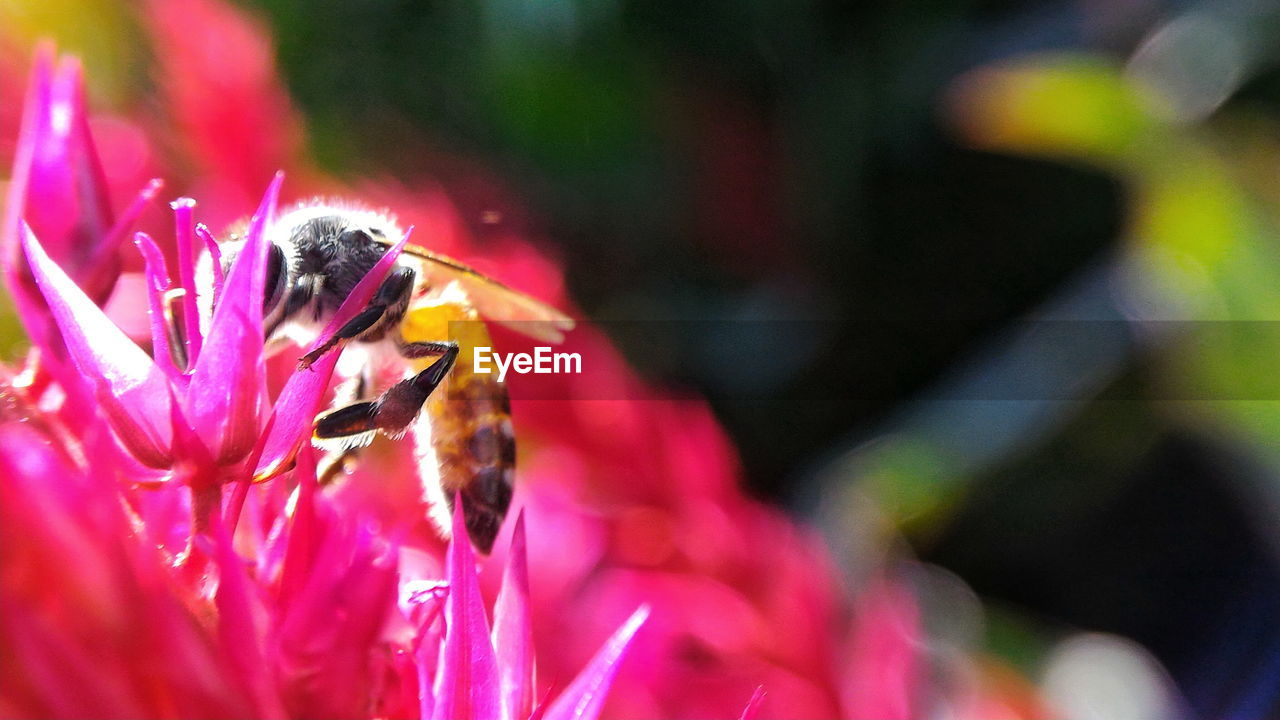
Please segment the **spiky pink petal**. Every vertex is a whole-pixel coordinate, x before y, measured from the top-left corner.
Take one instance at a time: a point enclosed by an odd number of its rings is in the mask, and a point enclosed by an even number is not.
[[[216,306],[220,299],[225,279],[224,270],[222,266],[221,250],[218,242],[206,225],[199,223],[195,229],[195,234],[203,243],[211,259],[211,270],[213,275],[212,300],[212,305]]]
[[[144,186],[117,219],[104,240],[102,252],[114,252],[137,221],[143,211],[154,201],[164,186],[164,181],[160,178],[153,178]]]
[[[53,45],[45,43],[37,48],[28,82],[18,140],[15,153],[13,170],[7,189],[3,224],[0,234],[4,247],[0,257],[9,291],[14,295],[22,295],[27,288],[21,281],[23,252],[19,240],[19,229],[25,214],[34,161],[42,132],[48,123],[54,56]]]
[[[449,587],[445,613],[447,627],[442,654],[442,663],[435,678],[433,720],[490,720],[503,716],[496,654],[490,639],[489,628],[480,592],[474,554],[466,532],[461,500],[457,498],[453,515],[453,539],[448,549],[446,575]]]
[[[322,408],[324,396],[339,356],[337,349],[318,359],[310,368],[293,371],[278,397],[259,443],[261,448],[252,480],[262,482],[287,471],[299,448],[307,438],[313,421]]]
[[[149,319],[152,342],[152,355],[155,363],[173,383],[183,386],[187,379],[179,368],[174,364],[169,335],[164,316],[164,294],[171,288],[171,280],[162,254],[155,242],[146,233],[136,233],[135,244],[144,258]]]
[[[232,546],[230,535],[221,523],[216,523],[213,534],[213,554],[218,570],[218,586],[215,595],[215,605],[218,611],[218,634],[224,650],[257,708],[259,718],[285,718],[286,714],[277,691],[262,668],[266,667],[264,649],[266,616],[260,598],[255,596],[243,562]]]
[[[442,618],[448,591],[447,583],[416,580],[404,584],[401,589],[400,607],[402,612],[416,630],[410,647],[415,676],[412,682],[416,690],[415,701],[406,707],[417,705],[419,718],[429,720],[433,717],[435,700],[432,690],[433,679],[437,674],[444,631]]]
[[[595,720],[600,714],[609,688],[636,633],[647,619],[650,609],[646,604],[637,609],[630,617],[606,642],[588,664],[565,690],[547,709],[543,716],[544,720]]]
[[[282,565],[277,604],[282,608],[288,607],[303,588],[317,550],[317,540],[315,496],[317,490],[316,461],[314,450],[308,445],[298,453],[294,477],[298,483],[284,559]]]
[[[267,429],[260,441],[260,448],[254,476],[255,481],[266,480],[286,470],[321,409],[321,405],[340,352],[338,348],[321,357],[308,368],[295,370],[286,382],[274,405]],[[396,261],[413,231],[411,227],[398,242],[390,248],[356,285],[345,299],[324,330],[307,351],[318,348],[366,306]]]
[[[375,646],[395,606],[398,584],[398,545],[375,533],[370,526],[364,525],[357,534],[357,552],[343,583],[344,619],[336,646],[329,661],[334,677],[348,685],[347,695],[360,703],[352,702],[351,708],[367,707],[370,686],[356,679],[370,677],[370,649]]]
[[[298,717],[363,717],[369,706],[370,647],[374,645],[395,602],[398,580],[397,565],[398,547],[378,540],[368,529],[336,514],[317,491],[314,452],[308,445],[299,454],[296,475],[299,483],[276,602],[278,640],[271,658],[276,665],[290,715]]]
[[[279,641],[275,656],[287,709],[293,717],[356,717],[365,715],[370,701],[370,647],[374,644],[395,601],[397,583],[396,548],[378,539],[367,526],[329,514],[319,523],[320,545],[302,591],[298,593],[279,621]]]
[[[205,345],[194,365],[187,397],[187,413],[194,427],[222,465],[229,465],[244,458],[251,451],[258,436],[260,411],[259,381],[263,359],[263,301],[267,252],[266,226],[273,219],[283,175],[277,174],[267,190],[246,234],[246,242],[227,278],[223,301],[215,310]]]
[[[55,72],[52,46],[45,45],[36,53],[8,197],[4,233],[12,239],[23,219],[43,238],[48,251],[97,303],[104,301],[118,274],[118,262],[113,253],[104,255],[98,252],[113,223],[103,172],[89,129],[85,105],[81,67],[77,58],[62,58]],[[10,271],[16,270],[17,248],[11,245],[6,255]]]
[[[528,718],[533,709],[535,686],[533,642],[524,510],[517,517],[512,534],[511,547],[501,586],[494,610],[494,623],[493,640],[498,657],[502,659],[499,668],[501,690],[506,716],[510,718]]]
[[[168,384],[164,373],[141,348],[134,344],[46,253],[25,224],[20,230],[21,241],[37,284],[46,299],[72,358],[81,373],[93,386],[95,396],[117,437],[135,458],[150,467],[164,468],[169,465],[172,436],[170,425],[170,398]]]
[[[193,210],[196,205],[196,200],[184,197],[171,203],[175,221],[175,242],[177,247],[179,278],[182,287],[185,291],[182,298],[183,324],[185,331],[186,355],[191,365],[195,364],[202,348],[203,340],[201,321],[196,298],[195,269],[194,226]]]
[[[65,58],[55,72],[53,45],[46,43],[38,47],[30,77],[0,231],[0,267],[22,323],[33,344],[42,351],[42,363],[65,383],[75,384],[59,332],[42,297],[26,267],[20,240],[20,226],[25,220],[45,242],[48,252],[99,305],[107,298],[120,268],[114,253],[117,243],[109,254],[100,247],[112,218],[100,163],[88,129],[79,62]]]

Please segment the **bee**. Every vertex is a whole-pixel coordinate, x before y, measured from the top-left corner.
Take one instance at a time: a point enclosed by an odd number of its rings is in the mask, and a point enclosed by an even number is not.
[[[333,466],[339,466],[380,433],[396,439],[411,430],[415,435],[426,493],[436,525],[447,534],[455,495],[460,498],[466,526],[474,546],[488,553],[512,499],[516,447],[506,386],[492,374],[474,372],[472,346],[491,346],[485,320],[504,324],[539,340],[557,343],[574,324],[568,316],[461,263],[414,245],[408,244],[366,307],[299,362],[305,367],[344,340],[362,365],[349,401],[319,416],[314,423],[313,444],[338,452]],[[269,243],[263,325],[270,353],[291,341],[305,347],[314,342],[354,287],[403,234],[388,214],[326,202],[311,202],[283,213],[265,231]],[[235,239],[218,245],[225,273],[244,240]],[[400,378],[371,397],[379,381],[377,369],[388,366]]]

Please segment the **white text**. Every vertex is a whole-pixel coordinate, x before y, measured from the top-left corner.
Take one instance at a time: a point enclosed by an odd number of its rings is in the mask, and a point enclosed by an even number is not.
[[[550,347],[536,346],[533,353],[494,353],[492,348],[476,346],[474,350],[473,370],[477,373],[490,374],[496,369],[499,382],[504,381],[509,370],[519,374],[581,374],[582,356],[578,353],[553,353]]]

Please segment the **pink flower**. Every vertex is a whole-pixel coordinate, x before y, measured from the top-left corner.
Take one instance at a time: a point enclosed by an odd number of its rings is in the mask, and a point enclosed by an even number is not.
[[[65,363],[65,349],[54,329],[30,273],[21,258],[18,237],[23,221],[44,237],[49,251],[95,303],[104,302],[114,287],[120,268],[116,247],[146,203],[160,190],[158,180],[146,185],[118,220],[111,208],[101,163],[90,133],[79,62],[72,58],[63,59],[55,69],[52,48],[43,45],[38,52],[28,88],[0,232],[0,268],[23,322],[34,344],[45,353],[45,364],[67,384],[72,384]]]
[[[251,221],[243,247],[225,279],[216,281],[222,297],[210,319],[199,316],[195,299],[192,200],[175,201],[180,253],[185,341],[183,349],[170,347],[169,332],[163,320],[164,294],[174,286],[158,249],[150,238],[140,233],[136,241],[145,258],[154,359],[132,342],[51,258],[25,225],[18,230],[31,272],[62,335],[68,353],[122,447],[138,463],[179,478],[198,492],[197,496],[232,480],[263,479],[283,469],[307,434],[336,361],[336,351],[323,358],[312,368],[294,370],[268,419],[269,402],[263,383],[263,303],[267,247],[264,231],[273,218],[281,179],[278,175]],[[333,320],[326,336],[351,319],[370,298],[403,247],[407,234],[352,291]],[[186,359],[179,368],[174,357]]]

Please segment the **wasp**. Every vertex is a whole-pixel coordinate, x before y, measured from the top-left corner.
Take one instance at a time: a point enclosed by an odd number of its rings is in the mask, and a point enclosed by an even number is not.
[[[486,554],[490,550],[512,499],[515,459],[515,442],[507,387],[494,374],[474,372],[472,347],[492,345],[484,320],[501,323],[542,341],[558,342],[575,324],[567,315],[457,261],[408,244],[365,308],[299,361],[305,367],[344,340],[362,363],[348,401],[316,418],[312,443],[337,452],[331,467],[339,467],[378,433],[397,439],[412,429],[418,442],[420,462],[435,463],[439,478],[423,478],[434,521],[447,534],[455,495],[460,499],[467,530],[474,545]],[[282,213],[265,231],[269,243],[263,325],[269,353],[291,342],[306,346],[313,342],[352,290],[402,234],[390,214],[317,200]],[[229,268],[244,241],[234,237],[219,246],[224,273]],[[375,394],[380,368],[390,364],[399,379]]]

